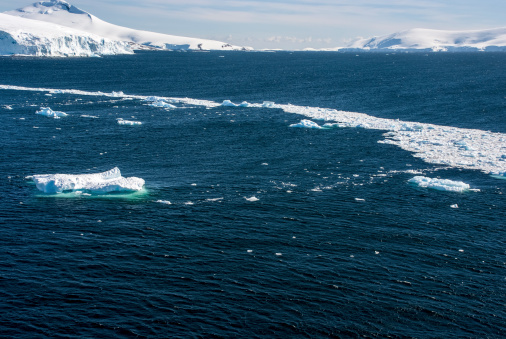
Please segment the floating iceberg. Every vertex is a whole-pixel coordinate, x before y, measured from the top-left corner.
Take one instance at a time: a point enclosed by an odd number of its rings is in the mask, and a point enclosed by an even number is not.
[[[310,120],[304,119],[305,120],[301,120],[299,123],[290,125],[290,127],[302,128],[321,129],[323,128],[316,123]]]
[[[125,120],[120,118],[118,119],[117,120],[118,124],[123,125],[142,125],[142,122],[137,121],[133,121]]]
[[[229,100],[224,100],[220,106],[229,107],[248,107],[251,105],[248,102],[244,101],[240,104],[236,104]]]
[[[48,107],[44,108],[45,107],[41,107],[40,110],[35,113],[35,114],[42,115],[49,117],[52,117],[56,119],[60,119],[59,118],[68,116],[68,114],[63,112],[55,111]]]
[[[145,183],[143,179],[135,177],[126,178],[121,176],[120,169],[116,167],[108,171],[100,173],[75,175],[73,174],[55,174],[33,175],[33,179],[38,189],[45,193],[60,193],[68,191],[87,191],[95,193],[104,193],[126,191],[134,192],[142,190]]]
[[[177,107],[163,100],[156,100],[148,105],[148,106],[160,108],[167,108],[172,109]]]
[[[431,178],[420,176],[416,176],[407,182],[415,184],[420,187],[427,188],[444,191],[457,192],[462,192],[466,191],[470,189],[470,185],[460,181],[454,181],[446,179],[441,179]]]

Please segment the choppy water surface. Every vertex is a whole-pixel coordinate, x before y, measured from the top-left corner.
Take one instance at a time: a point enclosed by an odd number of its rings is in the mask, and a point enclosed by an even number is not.
[[[0,300],[2,337],[30,338],[39,337],[284,337],[444,337],[501,338],[505,330],[505,181],[483,170],[491,161],[482,154],[491,151],[499,173],[505,128],[505,54],[366,55],[322,53],[141,53],[100,59],[54,59],[0,58],[0,143]],[[385,130],[361,126],[314,129],[289,127],[309,118],[321,126],[326,122],[313,119],[319,108],[363,113],[376,118],[446,126],[451,146],[469,155],[470,166],[460,163],[433,163],[403,145],[383,143]],[[73,193],[51,195],[40,193],[28,177],[35,174],[62,173],[80,174],[107,171],[117,165],[124,176],[144,178],[145,191],[105,195]],[[407,183],[416,175],[468,183],[472,190],[459,193],[423,188]],[[186,99],[170,101],[176,108],[152,108],[149,96]],[[470,138],[493,138],[490,149],[471,150]],[[34,113],[45,106],[69,115],[58,120]],[[266,101],[299,106],[305,115],[262,104]],[[248,107],[219,106],[226,99],[253,104]],[[118,124],[118,119],[143,122],[134,126]],[[414,130],[411,143],[424,146]]]

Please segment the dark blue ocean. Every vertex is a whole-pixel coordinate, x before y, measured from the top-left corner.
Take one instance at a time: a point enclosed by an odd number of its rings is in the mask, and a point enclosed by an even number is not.
[[[95,95],[61,94],[44,91],[2,89],[0,97],[0,338],[331,338],[380,337],[407,338],[503,338],[506,330],[506,182],[479,171],[427,163],[395,145],[381,144],[383,131],[360,128],[310,129],[288,127],[306,118],[277,109],[244,107],[212,107],[184,104],[169,110],[147,106],[146,101]],[[506,133],[506,53],[386,54],[193,52],[144,52],[133,55],[96,58],[0,58],[0,85],[102,92],[122,91],[126,94],[256,103],[267,101],[364,113],[376,117]],[[56,173],[78,174],[102,172],[118,166],[124,176],[144,178],[145,190],[137,193],[100,195],[44,194],[37,189],[29,176]],[[475,191],[459,193],[416,187],[407,182],[420,170],[425,176],[467,182]],[[34,114],[43,106],[68,113],[68,117],[56,119]],[[143,122],[138,126],[119,125],[118,118]]]

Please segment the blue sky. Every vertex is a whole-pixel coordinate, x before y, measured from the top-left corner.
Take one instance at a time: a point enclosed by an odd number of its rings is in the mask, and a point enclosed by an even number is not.
[[[343,46],[348,41],[355,38],[381,35],[412,28],[425,28],[455,30],[467,30],[506,27],[506,0],[448,0],[397,0],[385,1],[363,0],[276,0],[272,1],[256,0],[237,1],[231,0],[66,0],[70,3],[104,20],[118,25],[176,35],[215,39],[239,45],[248,45],[257,49],[266,48],[300,49],[307,47],[322,48]],[[32,4],[32,0],[0,0],[0,12],[10,10]]]

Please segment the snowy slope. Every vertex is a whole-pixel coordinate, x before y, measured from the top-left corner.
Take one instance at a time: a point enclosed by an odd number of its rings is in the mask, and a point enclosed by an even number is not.
[[[133,52],[129,45],[124,42],[111,40],[99,36],[74,29],[50,23],[27,19],[22,18],[0,13],[0,55],[19,55],[42,56],[92,56],[118,54],[132,54]]]
[[[383,36],[357,40],[352,43],[346,48],[341,50],[375,50],[379,51],[383,50],[428,51],[506,51],[506,28],[501,28],[476,31],[449,31],[425,29],[417,28]]]
[[[63,25],[116,40],[131,42],[133,49],[171,49],[240,50],[245,48],[237,46],[232,46],[226,43],[217,41],[184,37],[163,34],[132,29],[108,23],[62,0],[51,0],[47,1],[40,1],[29,6],[12,11],[4,12],[5,14]]]

